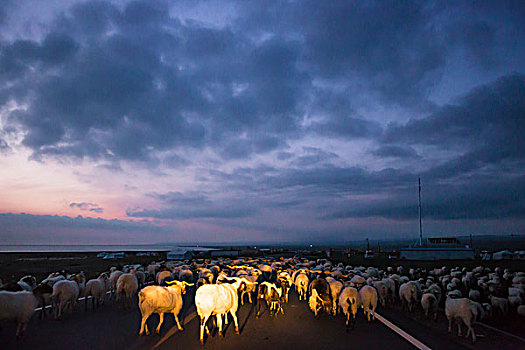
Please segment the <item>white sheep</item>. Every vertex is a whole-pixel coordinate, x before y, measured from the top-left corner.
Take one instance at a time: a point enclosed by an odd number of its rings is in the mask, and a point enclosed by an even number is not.
[[[104,302],[105,295],[109,282],[108,278],[106,273],[102,273],[98,278],[89,280],[86,284],[85,291],[85,311],[87,311],[87,305],[89,296],[92,298],[92,306],[94,310],[96,305],[98,306]]]
[[[222,284],[206,284],[197,289],[195,297],[195,303],[200,320],[200,340],[202,345],[204,342],[204,329],[209,335],[209,331],[206,326],[206,322],[210,316],[217,315],[217,323],[219,330],[219,335],[222,335],[222,320],[221,315],[231,314],[233,318],[235,327],[235,331],[238,335],[239,331],[238,322],[236,314],[238,307],[238,292],[242,290],[247,281],[238,277],[234,277],[229,279],[224,279]]]
[[[32,292],[24,291],[18,292],[0,291],[0,321],[4,320],[17,322],[16,338],[19,337],[25,333],[27,325],[35,311],[35,309],[38,305],[38,301]]]
[[[402,305],[408,307],[409,312],[412,312],[413,308],[413,307],[417,301],[417,293],[416,286],[413,284],[407,282],[402,284],[399,289],[399,295]]]
[[[126,306],[126,299],[128,305],[131,304],[132,299],[133,295],[137,292],[138,288],[138,283],[137,279],[134,274],[128,273],[124,273],[117,279],[116,297],[116,301],[119,302],[124,303],[124,306]]]
[[[433,314],[434,318],[434,321],[437,321],[437,311],[438,303],[437,299],[433,293],[424,293],[421,299],[421,304],[423,311],[424,309],[425,317],[428,318],[429,314]]]
[[[246,285],[246,288],[243,289],[240,296],[241,305],[243,305],[244,297],[245,294],[249,295],[248,296],[249,303],[252,303],[252,294],[257,291],[257,277],[255,276],[248,275],[244,275],[240,278],[242,278],[251,283]]]
[[[149,331],[146,322],[150,315],[154,313],[159,314],[160,320],[155,332],[159,333],[162,323],[163,323],[164,313],[172,313],[176,322],[179,331],[183,331],[183,328],[180,323],[178,316],[182,308],[183,304],[182,294],[186,293],[186,287],[194,285],[186,282],[172,281],[167,282],[168,287],[154,286],[148,286],[144,288],[138,293],[139,299],[139,307],[142,316],[141,323],[141,327],[139,333],[141,336],[145,331],[149,336]]]
[[[113,297],[115,295],[117,284],[118,279],[123,273],[124,272],[117,270],[113,270],[115,271],[111,271],[109,279],[110,285],[111,296]]]
[[[355,319],[358,309],[361,304],[361,301],[359,293],[356,288],[350,287],[345,287],[341,292],[339,296],[339,304],[346,318],[346,330],[348,331],[350,320],[350,315],[352,315],[352,330],[355,323]]]
[[[371,320],[371,314],[372,316],[372,320],[375,320],[375,310],[377,306],[377,301],[378,297],[376,289],[367,285],[362,287],[359,291],[361,301],[364,311],[364,313],[367,317],[369,323]]]
[[[309,279],[307,275],[303,273],[301,273],[296,276],[295,283],[299,297],[299,300],[306,300],[307,296],[307,292],[309,283]]]
[[[78,275],[74,277],[74,280],[63,280],[56,282],[53,286],[53,290],[52,297],[54,314],[55,320],[61,317],[66,307],[69,307],[72,311],[73,306],[77,304],[77,300],[79,296],[80,291]]]
[[[385,282],[383,281],[375,281],[374,280],[373,285],[376,289],[378,293],[379,299],[381,303],[381,304],[384,308],[386,304],[386,300],[388,296],[388,288]]]
[[[455,320],[458,326],[458,336],[461,336],[461,322],[465,323],[468,330],[466,336],[472,335],[472,341],[475,342],[476,340],[476,336],[474,331],[472,327],[473,324],[480,315],[478,315],[479,310],[475,304],[479,304],[471,301],[466,298],[455,299],[451,298],[447,298],[445,306],[445,313],[449,323],[448,330],[449,333],[452,332],[452,321]]]

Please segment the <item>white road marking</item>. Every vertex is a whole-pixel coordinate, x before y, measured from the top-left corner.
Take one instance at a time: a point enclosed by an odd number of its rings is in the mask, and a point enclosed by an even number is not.
[[[381,322],[391,329],[406,340],[419,349],[430,350],[431,350],[431,348],[427,346],[404,331],[383,317],[376,312],[375,313],[375,317]]]
[[[480,322],[477,322],[474,324],[479,325],[480,325],[484,327],[501,333],[505,335],[521,341],[525,343],[525,339],[510,333],[499,329],[485,324]]]

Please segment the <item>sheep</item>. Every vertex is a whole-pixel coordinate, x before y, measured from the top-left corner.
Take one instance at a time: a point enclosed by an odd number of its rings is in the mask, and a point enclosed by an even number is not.
[[[43,283],[41,283],[34,288],[36,289],[33,289],[33,293],[39,302],[42,308],[40,314],[39,318],[42,319],[42,318],[47,316],[45,311],[46,307],[46,303],[51,303],[51,298],[53,290],[53,287],[49,286],[50,285]]]
[[[351,287],[345,287],[341,292],[339,296],[339,304],[346,318],[346,331],[348,331],[350,320],[350,314],[352,315],[351,324],[353,330],[355,323],[355,318],[359,307],[361,303],[359,292],[355,288]]]
[[[434,321],[437,321],[437,313],[438,301],[434,294],[432,293],[424,293],[421,299],[421,304],[423,311],[424,309],[425,316],[428,320],[429,314],[433,314],[434,316]]]
[[[226,318],[228,313],[232,315],[235,327],[235,331],[238,335],[239,331],[238,322],[236,314],[238,307],[238,292],[242,290],[246,284],[250,284],[246,280],[236,277],[228,279],[224,279],[222,284],[207,284],[200,287],[197,291],[195,297],[195,303],[200,320],[200,342],[204,345],[204,329],[209,335],[209,331],[206,326],[206,322],[210,316],[217,315],[217,322],[219,330],[219,335],[222,335],[222,319],[220,315],[225,314]]]
[[[110,285],[111,296],[112,298],[115,294],[117,285],[117,282],[119,278],[123,273],[122,271],[116,270],[115,271],[111,271],[109,279]]]
[[[53,286],[53,291],[52,295],[54,314],[55,319],[59,319],[62,315],[66,307],[68,307],[72,310],[78,299],[80,291],[80,276],[76,275],[73,280],[63,280],[56,282]]]
[[[116,300],[119,303],[123,303],[126,308],[126,299],[129,305],[131,303],[133,295],[137,292],[138,288],[138,283],[137,279],[134,274],[128,273],[124,273],[117,279]]]
[[[257,276],[244,275],[240,278],[246,279],[244,280],[251,282],[252,284],[246,286],[246,288],[242,290],[240,297],[241,305],[243,305],[244,297],[245,293],[246,294],[248,295],[249,303],[252,303],[252,293],[256,291],[257,281]]]
[[[319,311],[323,306],[326,313],[329,315],[332,307],[332,295],[330,289],[329,283],[325,279],[321,278],[315,278],[311,283],[309,287],[310,292],[309,305],[310,309],[314,312],[315,317],[317,317]]]
[[[362,287],[359,291],[360,296],[362,305],[364,310],[364,314],[367,316],[368,322],[371,322],[371,314],[372,316],[372,320],[375,320],[375,310],[377,306],[377,301],[378,297],[376,289],[367,285]]]
[[[158,285],[161,285],[162,281],[166,278],[172,278],[172,274],[170,271],[164,270],[159,272],[158,272],[155,279]]]
[[[108,278],[106,273],[102,273],[97,279],[93,279],[89,280],[86,284],[85,293],[85,311],[87,311],[88,298],[91,297],[92,299],[92,306],[94,311],[96,305],[101,305],[104,301],[105,294],[107,288]]]
[[[402,284],[399,289],[399,296],[403,306],[405,307],[405,304],[408,308],[409,312],[412,312],[414,304],[417,302],[417,295],[416,286],[407,282]]]
[[[146,322],[150,315],[154,313],[159,314],[160,320],[155,332],[159,334],[162,323],[163,323],[164,313],[172,313],[176,322],[179,331],[183,331],[183,328],[180,323],[178,316],[182,308],[183,304],[182,294],[186,293],[186,287],[194,285],[186,282],[173,281],[168,283],[169,287],[153,286],[148,286],[144,288],[138,293],[139,299],[139,308],[141,312],[141,325],[139,335],[145,334],[149,335],[149,331]]]
[[[282,304],[285,298],[284,293],[282,286],[278,280],[274,283],[266,282],[266,281],[261,283],[264,287],[258,292],[263,294],[258,300],[257,311],[256,318],[258,318],[260,311],[260,306],[263,299],[266,301],[270,314],[276,316],[280,310],[284,315],[284,312],[282,308]]]
[[[525,305],[521,305],[519,306],[518,306],[517,310],[517,314],[522,317],[525,317]]]
[[[303,273],[301,273],[296,276],[295,282],[297,290],[299,296],[299,300],[306,300],[307,291],[309,282],[308,276]]]
[[[16,337],[19,338],[25,333],[27,325],[31,318],[38,304],[38,300],[32,292],[24,291],[16,292],[0,291],[0,320],[16,321],[17,323]]]
[[[481,294],[479,290],[477,290],[473,289],[469,291],[468,298],[473,301],[479,302],[481,298]]]
[[[375,287],[378,293],[379,299],[382,306],[385,307],[388,294],[388,289],[386,283],[383,281],[377,281],[373,282],[373,287]]]
[[[466,298],[455,299],[451,298],[447,298],[445,305],[445,313],[449,323],[448,330],[449,333],[452,332],[452,321],[455,320],[458,326],[458,336],[461,336],[461,322],[463,321],[467,327],[468,330],[466,336],[472,335],[472,341],[475,342],[476,340],[476,336],[472,326],[475,321],[478,317],[479,310],[475,304],[479,304],[471,301]]]
[[[337,304],[338,298],[340,293],[343,288],[343,284],[340,282],[331,277],[327,277],[327,282],[329,283],[332,300],[332,314],[335,316],[337,313],[338,308]]]
[[[490,302],[492,306],[493,310],[493,312],[495,312],[500,316],[501,316],[505,317],[508,313],[508,300],[504,298],[502,298],[493,296],[490,298]]]

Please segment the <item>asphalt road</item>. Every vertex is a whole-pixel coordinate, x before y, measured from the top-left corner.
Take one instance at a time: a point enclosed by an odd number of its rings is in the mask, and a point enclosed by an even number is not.
[[[214,330],[203,347],[199,341],[199,321],[195,313],[194,300],[194,291],[190,290],[184,297],[186,303],[181,313],[184,320],[184,332],[179,332],[171,315],[166,316],[160,334],[154,334],[154,330],[158,322],[158,315],[152,315],[147,323],[153,335],[139,337],[140,315],[136,301],[128,310],[120,310],[112,300],[94,312],[90,307],[85,313],[83,303],[77,307],[73,313],[67,314],[59,321],[49,318],[41,320],[34,316],[28,327],[26,336],[19,340],[14,339],[15,325],[4,323],[0,336],[0,349],[188,349],[349,349],[413,349],[414,346],[379,321],[368,323],[360,310],[354,330],[346,332],[342,315],[335,316],[321,315],[317,320],[309,310],[305,301],[299,302],[294,291],[290,292],[290,302],[284,306],[285,313],[272,318],[266,311],[259,319],[255,319],[255,306],[247,303],[238,310],[240,334],[235,334],[231,320],[225,331],[225,335],[221,338]],[[380,314],[427,346],[433,349],[463,349],[467,348],[486,349],[525,349],[525,343],[507,336],[476,326],[476,333],[482,336],[474,346],[467,340],[447,333],[447,322],[442,314],[437,323],[425,320],[419,313],[409,315],[396,307],[377,310]]]

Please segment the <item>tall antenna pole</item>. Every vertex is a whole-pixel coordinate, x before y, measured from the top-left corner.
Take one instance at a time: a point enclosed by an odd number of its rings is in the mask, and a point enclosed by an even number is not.
[[[419,190],[418,194],[419,198],[419,245],[422,246],[422,227],[421,210],[422,212],[421,205],[421,183],[419,175],[418,178],[418,184]]]

